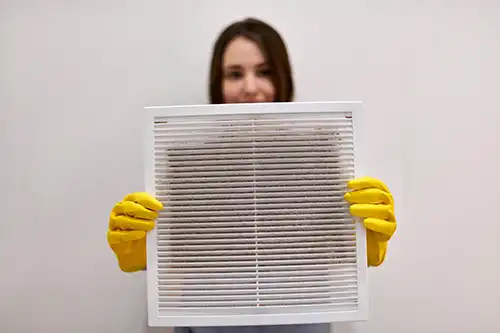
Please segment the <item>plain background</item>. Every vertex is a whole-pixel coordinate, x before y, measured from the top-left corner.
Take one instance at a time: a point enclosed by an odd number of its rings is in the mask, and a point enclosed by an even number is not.
[[[500,244],[500,173],[500,4],[498,0],[341,1],[303,0],[243,1],[76,0],[0,0],[0,203],[0,332],[5,333],[43,332],[58,333],[126,333],[163,332],[146,326],[145,273],[127,274],[120,272],[105,239],[109,211],[126,193],[143,190],[141,127],[137,121],[143,106],[205,103],[207,99],[207,72],[212,43],[223,26],[237,19],[252,15],[267,20],[283,34],[291,53],[299,101],[340,100],[363,100],[366,142],[363,171],[385,181],[394,192],[399,226],[384,266],[370,269],[370,321],[362,323],[337,325],[335,333],[443,333],[500,333],[500,270],[499,266]]]

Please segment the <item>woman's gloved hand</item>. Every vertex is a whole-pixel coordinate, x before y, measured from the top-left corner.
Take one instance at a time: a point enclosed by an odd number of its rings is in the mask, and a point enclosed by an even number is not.
[[[368,266],[380,266],[384,261],[386,254],[388,242],[395,232],[397,225],[394,210],[394,201],[392,195],[386,185],[379,180],[369,177],[362,177],[353,180],[348,183],[348,188],[352,190],[347,192],[344,197],[347,202],[351,204],[350,209],[351,214],[364,219],[364,224],[367,230],[367,252]]]
[[[144,192],[128,194],[124,199],[116,204],[113,209],[110,216],[107,237],[108,243],[116,256],[121,270],[125,272],[134,272],[146,269],[146,233],[154,228],[158,213],[163,207],[161,203],[149,194]]]

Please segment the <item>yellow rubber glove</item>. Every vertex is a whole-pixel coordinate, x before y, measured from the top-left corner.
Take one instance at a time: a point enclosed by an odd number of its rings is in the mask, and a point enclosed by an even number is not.
[[[392,195],[386,185],[379,180],[369,177],[362,177],[353,180],[348,183],[348,188],[352,190],[346,193],[344,197],[347,202],[351,204],[350,209],[351,214],[364,219],[364,224],[367,230],[367,254],[368,266],[380,266],[385,260],[388,242],[395,232],[397,225],[394,210],[394,201]]]
[[[120,269],[125,272],[134,272],[146,269],[146,233],[154,228],[156,219],[159,211],[163,208],[162,204],[148,193],[139,192],[127,195],[124,199],[115,205],[110,215],[109,224],[107,235],[108,244],[116,255]]]

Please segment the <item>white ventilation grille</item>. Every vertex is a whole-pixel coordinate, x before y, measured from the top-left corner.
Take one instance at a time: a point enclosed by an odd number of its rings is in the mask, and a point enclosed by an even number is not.
[[[343,199],[347,182],[354,177],[354,121],[359,103],[281,103],[274,104],[190,106],[147,108],[147,166],[146,173],[147,191],[155,195],[165,206],[157,221],[157,228],[150,233],[148,241],[148,289],[150,326],[226,326],[306,323],[363,320],[366,316],[364,232],[360,225],[349,213],[349,207]]]

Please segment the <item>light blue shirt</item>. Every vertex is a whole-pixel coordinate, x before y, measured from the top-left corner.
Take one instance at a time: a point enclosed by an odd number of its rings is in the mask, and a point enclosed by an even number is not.
[[[179,328],[174,328],[174,333],[330,333],[330,324],[306,324],[304,325],[287,325],[265,326],[249,326],[227,327],[201,327]]]

